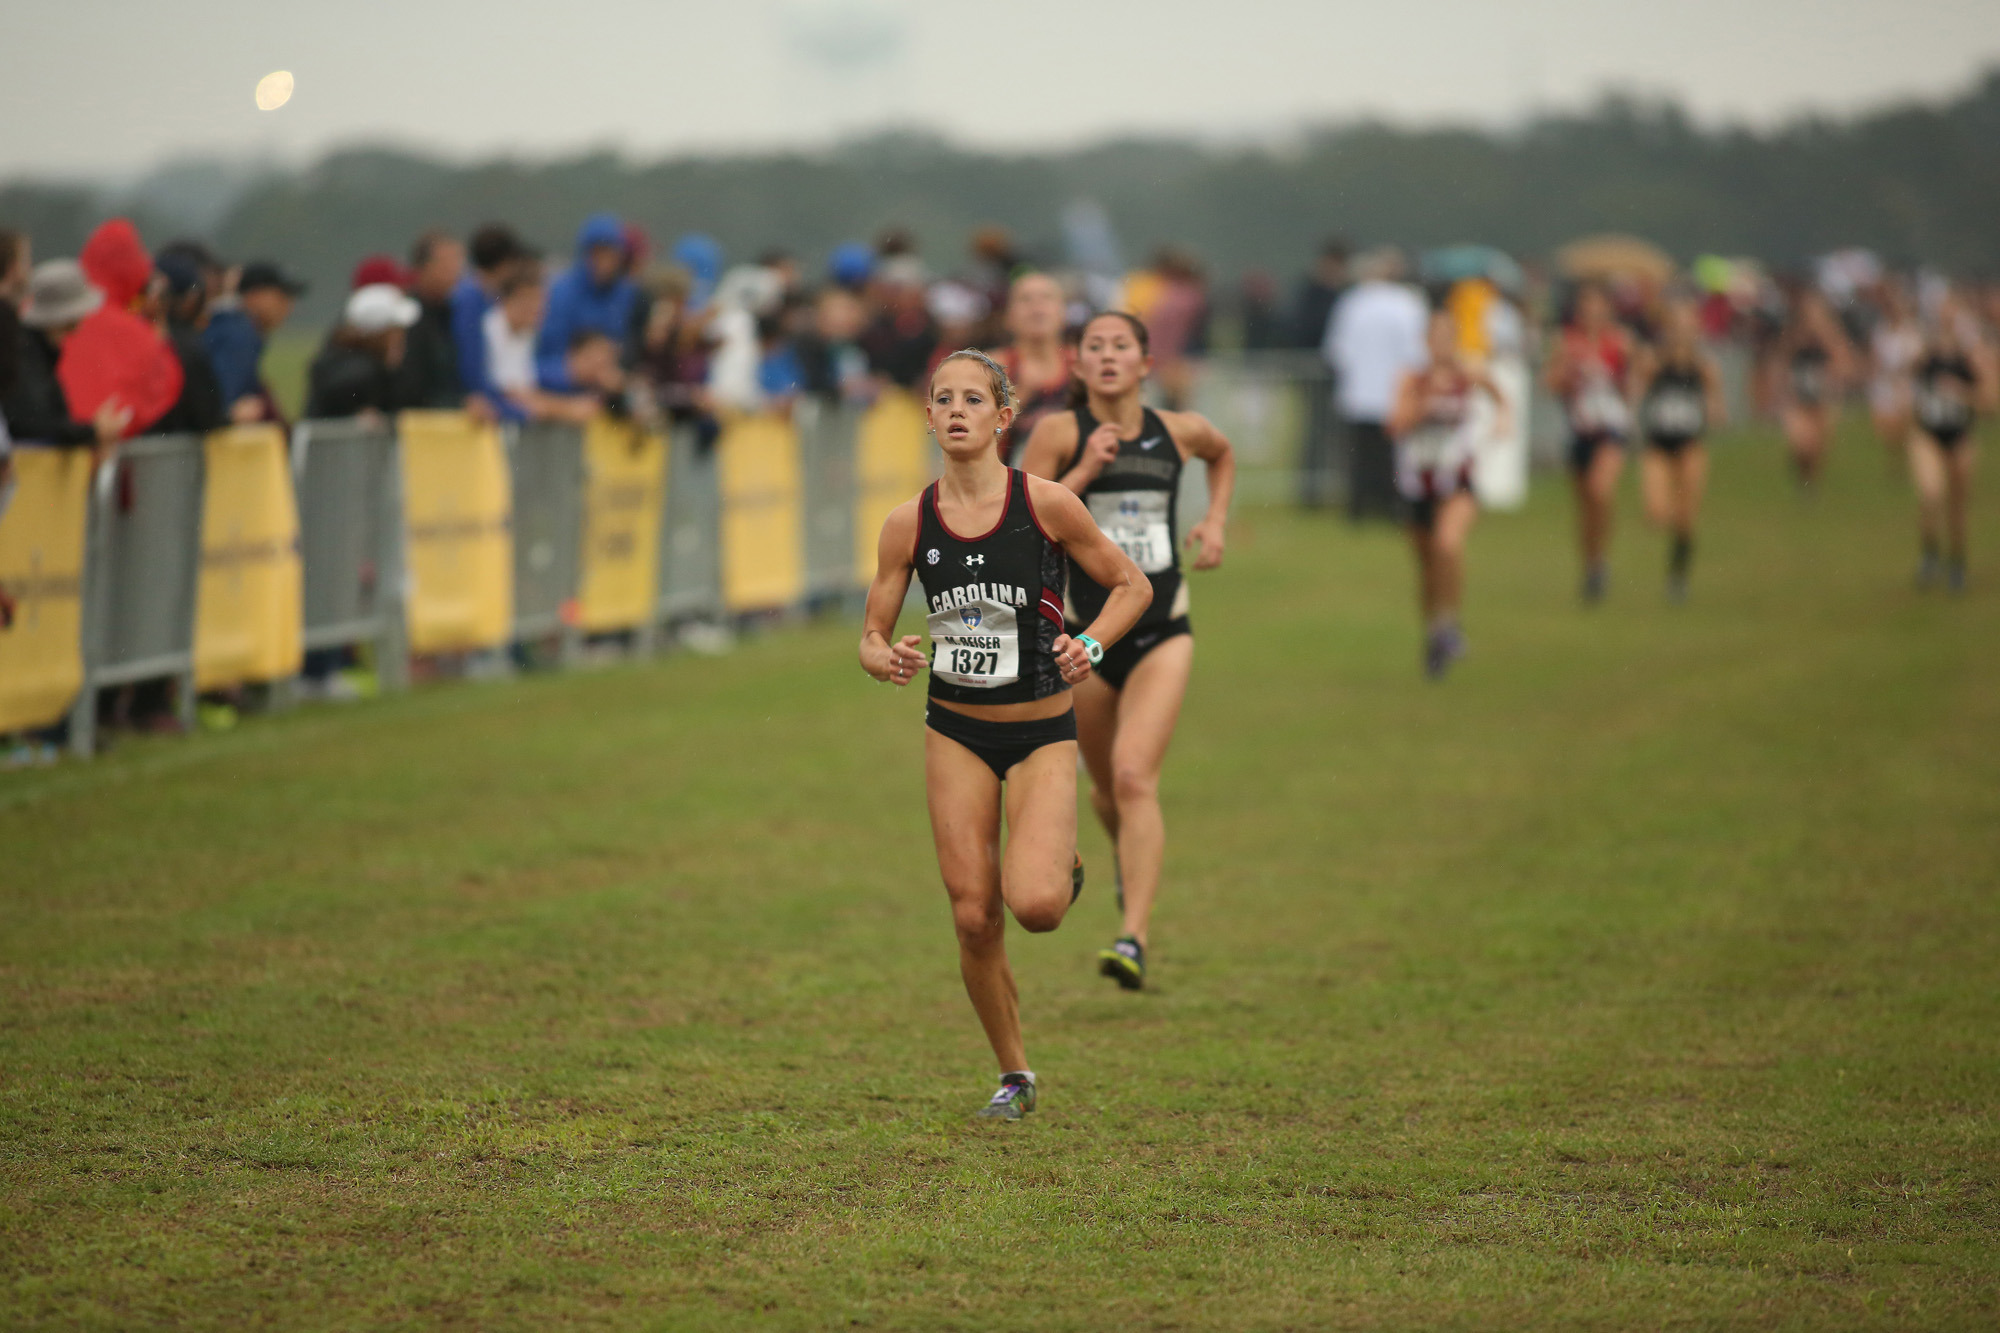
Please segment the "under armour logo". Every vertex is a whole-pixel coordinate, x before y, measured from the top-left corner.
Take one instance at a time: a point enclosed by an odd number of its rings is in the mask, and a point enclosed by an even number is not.
[[[967,567],[972,567],[983,566],[985,559],[984,554],[974,554],[966,556],[964,562]]]

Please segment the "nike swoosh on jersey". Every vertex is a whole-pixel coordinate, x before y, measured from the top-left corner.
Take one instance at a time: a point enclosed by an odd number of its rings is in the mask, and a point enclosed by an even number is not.
[[[1157,436],[1144,439],[1139,442],[1139,448],[1149,450],[1161,442],[1162,438]]]

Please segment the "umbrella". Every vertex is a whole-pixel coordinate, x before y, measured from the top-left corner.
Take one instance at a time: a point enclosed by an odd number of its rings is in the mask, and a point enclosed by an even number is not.
[[[1427,251],[1420,259],[1419,272],[1424,281],[1431,283],[1451,283],[1471,278],[1485,278],[1504,290],[1518,291],[1523,281],[1522,268],[1511,256],[1492,246],[1477,244],[1460,244]]]
[[[1575,240],[1557,252],[1557,264],[1563,274],[1575,280],[1633,278],[1664,282],[1673,276],[1677,266],[1669,255],[1651,242],[1628,235],[1606,234]]]

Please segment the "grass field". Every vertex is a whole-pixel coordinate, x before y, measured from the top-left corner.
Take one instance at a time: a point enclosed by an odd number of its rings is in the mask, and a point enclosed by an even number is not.
[[[1228,567],[1197,587],[1198,674],[1164,790],[1172,841],[1149,992],[1117,993],[1090,966],[1114,925],[1101,835],[1082,849],[1098,876],[1060,933],[1011,937],[1043,1109],[1020,1126],[973,1124],[993,1071],[963,993],[922,809],[919,700],[863,679],[844,623],[750,639],[734,654],[419,693],[250,723],[224,736],[129,744],[97,763],[0,776],[0,1326],[23,1329],[464,1328],[1991,1328],[2000,1323],[2000,560],[1977,552],[1969,595],[1917,597],[1908,500],[1872,443],[1850,436],[1816,502],[1788,494],[1769,438],[1726,443],[1690,606],[1662,605],[1660,541],[1626,522],[1609,605],[1576,607],[1566,497],[1548,482],[1527,514],[1488,518],[1473,540],[1468,662],[1442,687],[1420,679],[1407,556],[1397,536],[1275,510],[1240,514]],[[1976,529],[1993,551],[2000,525],[1990,486]]]

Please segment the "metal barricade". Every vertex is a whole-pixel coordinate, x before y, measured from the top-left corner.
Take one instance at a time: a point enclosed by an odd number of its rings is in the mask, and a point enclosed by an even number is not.
[[[177,681],[176,703],[183,725],[192,725],[196,696],[194,681],[194,632],[201,549],[204,441],[195,436],[165,436],[130,440],[98,471],[91,497],[83,615],[83,685],[71,715],[71,745],[84,756],[95,749],[97,696],[99,689],[161,678]]]
[[[507,441],[512,485],[512,528],[514,543],[514,637],[519,641],[560,634],[565,658],[574,649],[573,606],[579,586],[584,478],[582,431],[575,425],[547,422],[526,424],[509,433]]]
[[[858,591],[855,567],[856,455],[859,411],[851,406],[834,406],[806,397],[794,409],[800,434],[804,495],[803,513],[807,603],[817,604],[840,599]]]
[[[1261,351],[1212,357],[1203,363],[1193,391],[1193,408],[1209,418],[1230,438],[1237,457],[1237,496],[1253,504],[1276,504],[1294,500],[1309,505],[1330,504],[1344,492],[1345,472],[1339,465],[1339,440],[1333,408],[1331,375],[1316,353],[1301,351]]]
[[[408,656],[403,595],[403,519],[397,436],[391,428],[353,421],[301,422],[291,436],[292,466],[299,513],[303,587],[303,645],[309,652],[365,643],[373,645],[377,677],[383,689],[401,689],[408,682]]]
[[[665,624],[715,620],[721,617],[720,510],[719,474],[713,441],[703,444],[694,425],[677,426],[671,434],[663,534],[659,546],[661,562],[658,619]]]

